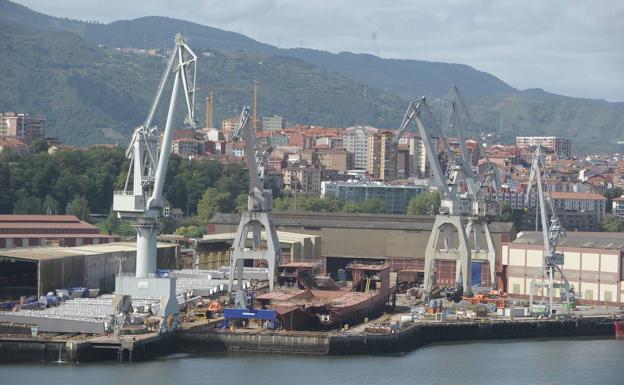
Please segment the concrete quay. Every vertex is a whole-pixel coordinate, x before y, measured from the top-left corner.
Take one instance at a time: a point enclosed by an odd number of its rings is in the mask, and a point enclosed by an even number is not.
[[[306,332],[247,330],[223,331],[206,324],[199,324],[183,328],[167,335],[160,335],[153,333],[118,337],[108,335],[87,337],[83,335],[47,334],[36,336],[0,333],[0,362],[25,361],[45,361],[78,362],[107,360],[125,362],[139,361],[177,352],[205,353],[238,352],[309,355],[339,355],[394,354],[404,353],[432,343],[478,340],[548,338],[605,337],[614,336],[614,316],[588,316],[574,318],[546,319],[522,318],[513,320],[489,318],[443,322],[429,321],[418,321],[405,325],[394,333],[368,333],[359,327],[352,330],[337,332]]]

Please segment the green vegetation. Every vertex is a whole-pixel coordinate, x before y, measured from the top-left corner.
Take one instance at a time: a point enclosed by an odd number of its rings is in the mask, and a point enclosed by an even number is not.
[[[616,215],[607,214],[604,219],[600,226],[601,231],[610,232],[624,232],[624,220],[620,219]]]
[[[83,196],[79,195],[75,195],[71,201],[67,203],[66,214],[75,215],[81,220],[88,221],[90,217],[90,213],[89,204],[88,200]]]
[[[519,231],[523,228],[523,220],[525,216],[524,210],[520,209],[512,209],[511,205],[507,202],[501,202],[500,207],[499,215],[495,219],[501,222],[513,222],[516,229]]]
[[[108,213],[112,202],[112,196],[117,178],[121,170],[127,168],[127,161],[120,149],[95,148],[88,151],[60,151],[50,154],[46,152],[18,154],[10,151],[5,151],[0,154],[0,213],[50,214],[74,213],[84,218],[90,213]]]
[[[408,205],[407,214],[412,215],[435,215],[439,212],[441,199],[439,193],[436,191],[432,192],[428,192],[420,194],[411,199]]]
[[[190,226],[180,226],[175,232],[175,234],[185,236],[183,237],[192,238],[198,238],[202,237],[203,234],[199,227],[192,225],[188,225]]]
[[[46,135],[58,137],[69,144],[86,145],[97,143],[125,143],[130,139],[132,129],[141,123],[155,94],[164,67],[163,58],[121,53],[109,48],[97,46],[70,32],[46,32],[4,22],[0,11],[0,49],[5,55],[0,56],[0,80],[3,85],[0,89],[0,104],[4,111],[24,111],[47,119]],[[198,121],[203,122],[205,109],[203,103],[211,86],[216,89],[215,110],[215,123],[238,114],[242,105],[251,103],[253,80],[258,79],[260,83],[259,98],[261,115],[281,114],[290,122],[335,126],[345,126],[362,123],[384,126],[398,124],[405,102],[395,96],[357,83],[341,75],[323,70],[297,59],[276,56],[210,51],[210,56],[201,55],[198,64]],[[159,108],[154,124],[164,126],[164,108]],[[191,43],[197,53],[207,52],[209,47]],[[172,46],[174,33],[170,34],[167,46]]]
[[[608,212],[612,212],[612,203],[613,199],[624,195],[624,189],[620,187],[616,187],[614,188],[608,189],[604,192],[604,196],[607,198],[606,207],[606,211]]]
[[[334,213],[338,212],[351,213],[385,213],[384,201],[379,198],[375,198],[359,202],[351,201],[345,202],[333,197],[314,197],[298,194],[297,196],[291,195],[285,196],[275,199],[274,204],[274,211],[279,212],[293,211],[316,212],[330,212]]]
[[[60,150],[50,155],[46,152],[34,153],[30,152],[18,153],[7,151],[0,153],[0,213],[39,214],[54,214],[71,213],[85,220],[91,213],[106,214],[110,212],[113,193],[116,188],[122,188],[126,178],[128,163],[121,148],[110,149],[105,147],[97,147],[83,151]],[[164,191],[170,206],[179,208],[191,215],[195,215],[198,203],[203,196],[209,196],[214,192],[221,196],[228,196],[227,201],[221,201],[217,208],[221,211],[230,212],[237,208],[237,200],[229,197],[245,195],[248,188],[248,178],[246,170],[240,165],[232,165],[224,166],[215,161],[188,161],[176,156],[171,156]],[[119,225],[117,219],[112,215],[103,226],[105,230],[111,229],[115,231]],[[161,225],[170,227],[169,218]]]

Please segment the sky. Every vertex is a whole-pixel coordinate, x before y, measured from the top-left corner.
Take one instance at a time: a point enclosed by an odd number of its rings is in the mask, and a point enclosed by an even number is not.
[[[521,89],[538,88],[567,96],[595,98],[624,102],[624,0],[386,0],[87,0],[13,0],[37,11],[56,16],[104,22],[155,15],[173,17],[244,34],[259,41],[284,48],[301,47],[337,52],[346,51],[372,54],[383,57],[461,63],[495,75],[514,87]]]

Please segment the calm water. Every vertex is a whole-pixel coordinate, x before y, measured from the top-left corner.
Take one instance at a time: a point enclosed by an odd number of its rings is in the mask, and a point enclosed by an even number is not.
[[[402,356],[362,357],[312,357],[232,354],[223,356],[196,356],[176,355],[144,363],[122,364],[113,363],[83,364],[50,364],[0,365],[0,385],[43,385],[158,384],[202,385],[217,384],[323,385],[328,384],[352,385],[383,384],[445,384],[498,384],[585,384],[624,384],[624,340],[599,340],[502,341],[429,346]]]

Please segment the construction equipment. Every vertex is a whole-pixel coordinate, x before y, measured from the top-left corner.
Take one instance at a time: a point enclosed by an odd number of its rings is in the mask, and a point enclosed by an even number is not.
[[[575,307],[576,299],[574,288],[570,284],[560,267],[564,262],[564,254],[557,251],[558,240],[563,230],[550,196],[550,188],[548,174],[544,163],[542,146],[537,146],[532,159],[526,198],[528,201],[534,181],[536,182],[539,210],[542,228],[544,250],[542,267],[536,271],[531,280],[530,303],[530,313],[534,315],[538,314],[553,316],[553,299],[555,289],[559,288],[561,302],[568,303],[568,309]],[[550,224],[547,223],[546,204],[551,209]],[[542,172],[545,179],[545,192],[542,183]],[[535,302],[536,294],[541,297],[540,301]],[[556,279],[557,273],[561,279]],[[537,293],[538,288],[541,292]]]
[[[175,112],[177,104],[177,98],[181,91],[184,96],[187,112],[184,122],[192,129],[196,129],[195,114],[195,86],[197,57],[187,44],[183,37],[178,34],[175,38],[175,47],[159,85],[156,96],[152,104],[145,122],[135,130],[125,155],[131,161],[123,191],[115,192],[113,198],[113,209],[120,218],[134,221],[137,233],[136,277],[119,276],[116,281],[116,293],[134,296],[152,296],[161,298],[160,316],[165,320],[172,316],[177,319],[179,309],[175,296],[175,279],[165,278],[156,278],[156,239],[158,228],[158,219],[164,207],[163,188],[172,145]],[[166,86],[172,76],[173,80],[170,100],[160,148],[158,148],[159,135],[157,127],[152,125],[156,111],[159,106]],[[161,322],[161,331],[167,331],[167,322]]]
[[[243,291],[243,302],[240,307],[234,308],[227,308],[223,310],[224,322],[222,327],[224,330],[230,327],[232,328],[235,326],[233,323],[240,320],[249,320],[264,321],[263,326],[267,329],[276,329],[278,325],[277,312],[276,310],[257,309],[254,305],[255,299],[255,293],[253,289],[250,288]]]
[[[234,240],[229,280],[229,292],[233,290],[233,279],[237,279],[237,302],[240,306],[242,299],[243,265],[245,260],[265,260],[268,266],[269,286],[272,291],[275,279],[277,266],[281,258],[281,250],[272,217],[273,200],[271,189],[264,189],[262,178],[259,171],[257,157],[263,154],[255,150],[255,131],[251,124],[249,107],[245,106],[242,110],[238,123],[232,137],[234,141],[244,139],[246,160],[249,176],[248,207],[242,213],[240,222]],[[262,247],[261,240],[261,235],[263,228],[266,236],[266,247]],[[251,232],[251,247],[247,248],[247,241]]]
[[[457,159],[437,125],[424,96],[418,103],[410,103],[405,114],[398,133],[402,134],[408,125],[415,121],[419,131],[420,138],[423,142],[425,149],[441,199],[440,213],[436,217],[425,253],[425,273],[424,278],[425,300],[430,300],[435,282],[435,261],[439,259],[456,260],[456,281],[461,283],[465,289],[470,287],[470,281],[471,255],[466,230],[463,225],[462,216],[471,215],[472,198],[461,191],[460,187],[466,180],[466,166],[461,158]],[[443,172],[437,152],[432,143],[432,137],[440,138],[449,157],[447,172]],[[427,114],[431,123],[430,127],[425,127],[420,115],[424,112]]]
[[[500,188],[500,179],[496,168],[485,155],[489,165],[484,180],[480,180],[471,168],[471,164],[463,135],[463,128],[461,124],[460,113],[464,116],[470,125],[474,126],[469,110],[456,85],[453,85],[449,93],[446,127],[449,133],[452,126],[457,134],[460,150],[461,161],[468,191],[467,197],[471,199],[471,212],[467,219],[466,233],[471,247],[471,258],[477,260],[488,260],[490,267],[491,286],[495,289],[499,286],[495,275],[498,270],[496,254],[496,250],[488,223],[488,218],[497,215],[499,203],[490,198],[492,189],[497,192]],[[482,237],[485,241],[485,247],[482,247]],[[463,289],[470,290],[469,286]]]

